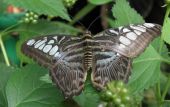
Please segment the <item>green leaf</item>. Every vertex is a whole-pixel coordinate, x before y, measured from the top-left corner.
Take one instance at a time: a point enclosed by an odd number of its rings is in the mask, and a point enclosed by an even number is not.
[[[5,13],[7,9],[7,5],[8,4],[4,3],[4,0],[0,0],[0,13]]]
[[[112,27],[118,27],[124,25],[128,25],[133,23],[134,24],[139,23],[143,23],[144,21],[142,17],[132,8],[130,7],[129,3],[125,0],[116,0],[116,4],[114,5],[112,9],[112,13],[114,17],[116,20],[114,20],[114,21],[110,19],[109,22]]]
[[[108,3],[114,0],[88,0],[91,4],[100,5]]]
[[[80,106],[81,107],[98,107],[99,103],[100,99],[99,101],[99,96],[97,91],[96,91],[92,85],[90,80],[88,79],[86,82],[84,90],[79,96],[75,96],[74,99]]]
[[[51,83],[52,84],[53,83],[49,74],[47,74],[45,75],[41,77],[40,76],[40,80],[46,82],[47,83]]]
[[[146,49],[146,51],[144,53],[134,60],[132,74],[130,79],[128,85],[131,91],[131,93],[135,94],[139,94],[138,93],[143,91],[143,90],[148,88],[152,86],[159,80],[160,72],[160,63],[161,57],[151,45]]]
[[[165,23],[162,29],[162,36],[163,40],[169,44],[170,44],[170,18],[167,18],[165,21]]]
[[[62,22],[52,22],[44,20],[39,20],[37,24],[23,24],[19,26],[20,27],[13,30],[16,31],[20,33],[21,35],[20,34],[20,39],[24,39],[27,38],[27,39],[33,36],[51,35],[54,34],[60,34],[75,35],[80,32],[82,32],[82,31],[67,24]]]
[[[19,22],[24,15],[24,13],[15,14],[3,13],[5,14],[0,13],[0,30],[2,30],[9,27],[18,23],[18,20]]]
[[[15,6],[23,8],[27,10],[29,10],[35,12],[39,14],[43,14],[51,16],[58,16],[69,21],[70,21],[70,19],[67,12],[65,7],[64,6],[62,2],[62,0],[3,0],[9,4],[15,5]]]
[[[2,39],[4,40],[4,42],[5,48],[9,59],[12,66],[13,65],[19,65],[20,62],[19,59],[16,54],[16,45],[17,39],[12,36],[13,35],[8,35],[8,38],[7,37],[7,35],[5,36],[7,39]]]
[[[13,70],[14,72],[14,68],[10,67],[7,67],[5,64],[1,63],[0,64],[0,70],[1,68],[0,73],[0,107],[7,107],[8,103],[7,102],[5,91],[5,89],[7,82],[10,77],[10,76],[12,73]]]
[[[46,83],[40,80],[40,77],[46,74],[47,72],[47,70],[35,65],[29,65],[27,66],[22,68],[13,73],[13,74],[9,80],[6,87],[6,92],[8,103],[8,107],[62,107],[62,101],[64,100],[63,96],[57,88],[51,84]]]

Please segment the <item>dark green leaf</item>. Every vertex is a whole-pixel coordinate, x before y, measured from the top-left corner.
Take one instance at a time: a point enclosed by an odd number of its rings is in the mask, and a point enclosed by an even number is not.
[[[143,23],[144,21],[142,17],[132,8],[130,7],[129,3],[125,0],[116,0],[116,4],[114,6],[113,4],[112,13],[115,18],[115,19],[114,21],[110,19],[109,22],[112,27],[118,27],[124,25],[128,25],[134,23],[132,24],[139,23]]]
[[[69,20],[70,20],[70,19],[67,12],[65,7],[64,6],[62,2],[62,0],[3,0],[9,4],[11,4],[25,9],[28,10],[35,12],[39,14],[43,14],[51,16],[58,16],[64,19]]]
[[[108,3],[114,0],[88,0],[89,2],[96,5],[100,5]]]
[[[0,73],[0,107],[7,107],[8,103],[7,102],[5,91],[5,89],[7,82],[9,78],[12,73],[13,70],[14,72],[14,68],[10,67],[8,67],[4,64],[0,63],[0,70],[1,68]]]
[[[58,89],[57,91],[57,88],[51,84],[46,83],[40,80],[40,77],[46,74],[48,72],[46,72],[47,70],[41,68],[41,67],[34,65],[30,65],[25,67],[24,67],[13,73],[13,74],[9,80],[6,87],[6,92],[8,103],[8,107],[62,107],[62,101],[64,100],[62,95]]]
[[[20,22],[21,18],[25,15],[23,13],[17,14],[6,14],[8,13],[1,14],[0,12],[0,30],[2,30],[13,25],[17,24],[19,20]]]

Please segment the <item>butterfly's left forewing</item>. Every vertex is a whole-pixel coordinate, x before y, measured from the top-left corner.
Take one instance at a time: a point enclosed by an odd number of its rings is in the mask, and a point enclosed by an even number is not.
[[[108,29],[103,32],[98,34],[94,36],[96,42],[100,42],[99,43],[100,46],[105,48],[106,49],[113,49],[111,50],[119,53],[124,56],[132,58],[136,57],[141,53],[144,51],[144,50],[154,38],[160,35],[161,31],[161,26],[157,24],[147,23],[143,23],[145,24],[141,24],[135,25],[131,24],[131,25],[123,27],[124,26],[114,29]]]
[[[40,64],[48,68],[49,68],[52,79],[62,91],[64,93],[65,97],[71,97],[80,93],[82,90],[84,86],[84,80],[85,82],[87,72],[86,71],[83,64],[84,60],[84,55],[83,44],[82,40],[78,37],[73,37],[58,35],[53,35],[51,36],[47,36],[34,38],[29,40],[22,45],[22,49],[23,53],[24,53],[32,58]]]

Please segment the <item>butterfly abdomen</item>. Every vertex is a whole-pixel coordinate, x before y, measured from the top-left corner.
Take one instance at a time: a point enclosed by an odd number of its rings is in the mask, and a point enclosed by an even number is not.
[[[85,44],[84,51],[84,65],[86,70],[89,70],[92,65],[92,38],[91,33],[87,31],[83,36],[83,38],[82,38],[85,42],[85,43],[84,46]]]

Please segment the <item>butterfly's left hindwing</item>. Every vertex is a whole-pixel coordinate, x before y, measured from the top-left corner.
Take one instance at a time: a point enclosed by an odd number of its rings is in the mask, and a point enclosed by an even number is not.
[[[23,53],[24,53],[32,58],[40,64],[48,68],[49,68],[52,79],[62,91],[64,93],[65,97],[70,97],[79,94],[82,90],[84,86],[84,83],[86,79],[86,75],[87,73],[84,68],[83,61],[84,63],[83,44],[82,40],[78,37],[72,37],[57,35],[52,35],[54,36],[49,36],[34,38],[29,40],[25,43],[22,45],[22,49]]]
[[[127,82],[130,74],[131,74],[131,69],[132,59],[121,55],[119,53],[106,50],[104,52],[100,51],[97,51],[93,53],[92,73],[91,76],[92,82],[94,86],[95,87],[100,90],[104,88],[107,83],[114,80],[124,80],[122,81]]]

